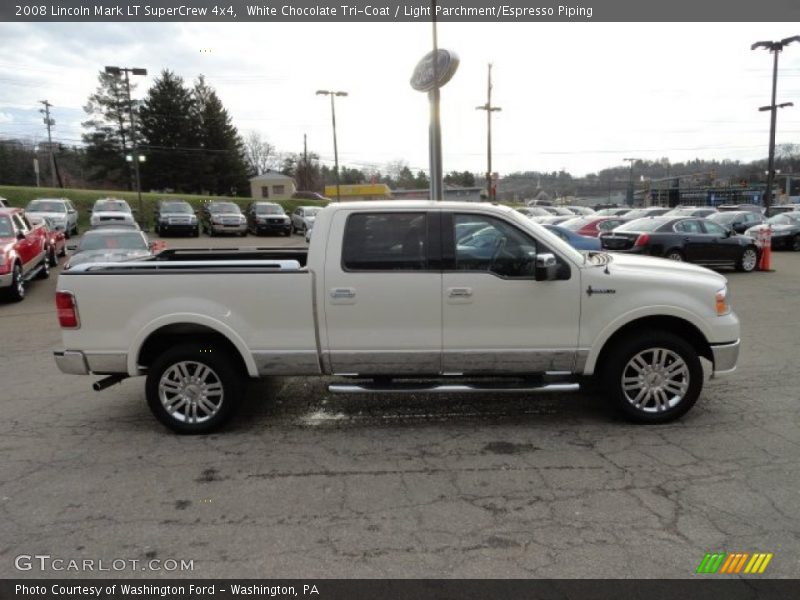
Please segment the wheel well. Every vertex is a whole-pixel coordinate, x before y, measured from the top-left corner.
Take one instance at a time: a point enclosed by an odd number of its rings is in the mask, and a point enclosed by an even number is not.
[[[691,344],[700,357],[713,361],[713,357],[710,345],[700,330],[691,323],[681,318],[669,316],[651,316],[637,319],[628,323],[615,332],[605,343],[601,351],[593,371],[598,374],[602,369],[603,362],[609,355],[611,350],[620,339],[633,332],[640,332],[648,329],[666,331],[681,337]]]
[[[138,365],[146,367],[150,365],[164,352],[175,345],[183,343],[206,344],[222,350],[231,358],[242,373],[247,374],[247,368],[244,360],[237,348],[226,336],[207,326],[190,323],[178,323],[162,327],[151,333],[140,348],[137,360]]]

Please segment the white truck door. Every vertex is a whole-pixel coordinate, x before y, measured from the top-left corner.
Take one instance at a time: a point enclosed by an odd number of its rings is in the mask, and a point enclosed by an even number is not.
[[[442,215],[443,280],[442,285],[443,307],[443,371],[449,373],[540,373],[546,371],[569,371],[574,368],[578,341],[580,309],[580,275],[577,268],[564,260],[563,269],[571,270],[569,280],[535,281],[532,262],[537,252],[550,251],[526,232],[510,222],[490,215],[446,212]]]
[[[441,368],[442,318],[440,257],[441,253],[439,211],[383,209],[372,211],[338,211],[332,218],[325,262],[324,284],[324,324],[327,335],[323,343],[323,359],[333,373],[370,375],[415,374],[438,374]]]

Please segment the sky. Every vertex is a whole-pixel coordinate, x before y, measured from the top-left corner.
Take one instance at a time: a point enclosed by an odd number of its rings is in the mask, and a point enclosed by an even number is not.
[[[486,102],[487,63],[493,63],[493,104],[503,109],[493,116],[493,169],[502,175],[519,171],[567,171],[577,176],[624,164],[623,158],[686,160],[697,158],[747,161],[766,157],[770,114],[756,109],[770,103],[772,58],[767,51],[749,49],[754,41],[782,39],[800,33],[798,24],[740,23],[438,23],[439,46],[454,51],[460,58],[459,70],[441,92],[443,171],[486,171],[486,115],[474,108]],[[329,99],[314,94],[317,89],[345,90],[349,96],[335,100],[340,164],[352,167],[384,169],[388,162],[403,161],[415,170],[427,170],[429,107],[426,94],[413,90],[408,83],[415,64],[431,47],[431,23],[4,23],[0,25],[0,137],[46,137],[37,101],[47,99],[53,104],[54,139],[69,144],[80,144],[82,107],[97,85],[97,74],[106,64],[148,68],[148,76],[135,78],[139,84],[133,96],[141,98],[162,69],[169,69],[191,81],[201,72],[218,93],[241,134],[257,131],[281,152],[300,152],[307,133],[309,150],[317,153],[324,163],[334,163]],[[797,106],[779,111],[777,144],[800,142],[800,44],[789,45],[780,56],[778,102],[794,102]]]

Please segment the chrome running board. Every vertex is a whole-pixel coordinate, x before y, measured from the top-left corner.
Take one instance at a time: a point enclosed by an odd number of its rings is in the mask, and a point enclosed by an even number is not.
[[[571,392],[578,391],[581,386],[577,383],[553,383],[536,385],[524,384],[506,384],[496,383],[445,384],[435,383],[400,383],[378,384],[374,383],[352,384],[329,384],[328,389],[331,393],[346,394],[421,393],[437,394],[442,393],[524,393],[557,392]]]

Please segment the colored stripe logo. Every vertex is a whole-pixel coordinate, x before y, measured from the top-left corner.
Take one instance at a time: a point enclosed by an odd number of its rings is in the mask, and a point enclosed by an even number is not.
[[[697,574],[762,574],[773,557],[773,553],[748,553],[737,552],[733,553],[707,553],[696,570]]]

